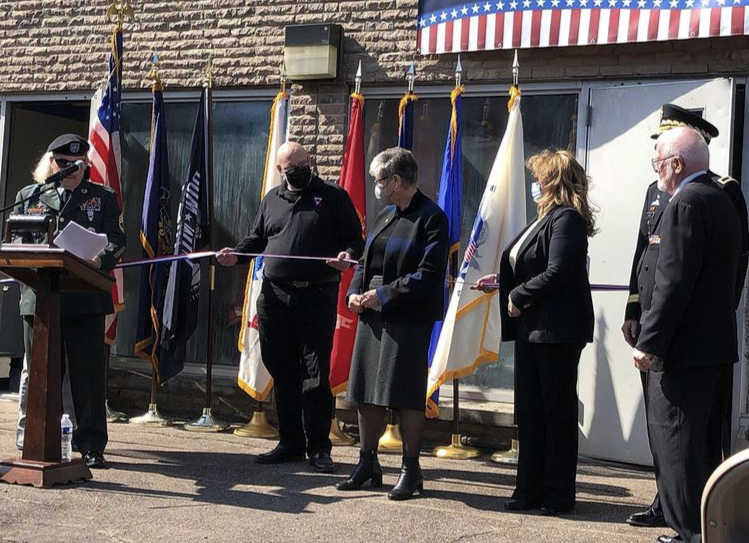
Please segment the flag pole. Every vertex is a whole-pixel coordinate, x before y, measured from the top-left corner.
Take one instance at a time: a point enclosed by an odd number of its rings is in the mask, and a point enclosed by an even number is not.
[[[336,399],[334,396],[333,418],[331,422],[331,427],[329,435],[329,438],[333,446],[350,446],[356,443],[354,439],[342,431],[339,420],[336,414]],[[360,59],[355,77],[354,93],[359,95],[361,90],[362,76],[362,63]]]
[[[152,372],[151,381],[149,406],[146,413],[140,416],[130,418],[129,423],[148,426],[169,426],[173,423],[169,418],[163,417],[158,410],[157,401],[158,379],[156,370],[152,361],[151,374]],[[158,72],[159,66],[159,57],[157,52],[153,52],[151,62],[151,68],[150,77],[154,86],[161,86],[161,80]]]
[[[399,454],[403,452],[403,442],[399,426],[397,423],[394,410],[389,410],[389,415],[388,423],[384,432],[379,441],[379,445],[378,450],[383,452]],[[415,83],[415,63],[412,61],[406,73],[407,89],[407,94],[413,94]]]
[[[106,14],[107,18],[115,25],[115,29],[122,31],[124,27],[124,22],[134,19],[134,12],[132,7],[127,0],[119,3],[113,1],[108,8]],[[108,402],[108,394],[111,351],[111,345],[105,342],[104,359],[105,375],[104,379],[105,391],[105,408],[107,421],[112,423],[123,422],[127,422],[127,417],[124,413],[111,409]]]
[[[256,399],[257,403],[257,407],[250,421],[246,424],[234,430],[233,434],[239,437],[269,439],[275,439],[279,437],[278,431],[269,423],[264,409],[262,400]],[[287,76],[284,62],[280,66],[280,92],[286,92]]]
[[[216,269],[214,259],[210,259],[209,264],[208,316],[207,337],[207,355],[206,359],[205,402],[202,414],[197,420],[184,426],[185,430],[197,432],[219,432],[228,428],[228,424],[215,418],[212,414],[212,376],[213,354],[214,320],[214,297]],[[206,115],[207,127],[206,132],[207,162],[206,166],[208,191],[209,235],[209,246],[214,247],[215,236],[214,193],[213,154],[212,105],[213,71],[212,61],[209,57],[204,85],[206,89]]]
[[[517,426],[515,410],[513,408],[513,420],[515,427],[515,432],[516,438],[511,440],[511,445],[509,449],[504,451],[497,451],[491,455],[491,461],[496,463],[516,466],[518,464],[519,446],[519,441],[517,438]],[[512,71],[513,87],[510,93],[512,97],[511,104],[514,99],[515,95],[513,91],[517,91],[519,87],[519,64],[517,50],[515,50],[514,58],[512,66]],[[514,387],[516,390],[517,378],[516,380],[517,370],[514,373]]]
[[[480,451],[476,448],[463,445],[460,430],[460,413],[459,378],[453,379],[453,429],[450,445],[437,447],[431,452],[434,456],[447,459],[468,459],[477,458],[481,455]],[[459,54],[458,57],[455,72],[455,89],[460,89],[462,85],[462,67]],[[451,270],[457,271],[458,263],[457,264],[458,250],[451,255],[451,260],[448,264]],[[449,288],[451,294],[454,287],[454,282]],[[453,157],[454,160],[462,160],[462,157]]]

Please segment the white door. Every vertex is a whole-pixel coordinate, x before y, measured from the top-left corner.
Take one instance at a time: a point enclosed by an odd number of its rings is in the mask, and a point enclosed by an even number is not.
[[[705,81],[609,84],[590,86],[587,93],[589,120],[581,119],[580,134],[586,134],[577,153],[583,159],[592,182],[591,199],[598,207],[597,224],[599,232],[590,242],[590,280],[593,285],[628,286],[638,227],[647,186],[657,178],[651,166],[654,142],[650,137],[659,123],[659,107],[665,103],[674,103],[690,110],[701,110],[703,117],[716,126],[721,134],[710,143],[710,163],[713,171],[723,174],[728,173],[731,141],[731,112],[733,108],[733,83],[728,78]],[[625,342],[620,331],[628,293],[624,291],[594,291],[595,339],[583,352],[579,369],[580,427],[580,455],[647,465],[652,464],[647,438],[640,377],[632,362],[632,350]]]

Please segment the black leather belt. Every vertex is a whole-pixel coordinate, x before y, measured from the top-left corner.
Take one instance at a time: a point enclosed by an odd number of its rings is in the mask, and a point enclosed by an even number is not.
[[[293,280],[277,279],[275,278],[271,279],[267,279],[271,282],[280,286],[298,288],[305,288],[316,285],[324,284],[337,283],[340,281],[339,277],[335,276],[329,278],[313,281],[303,281]]]

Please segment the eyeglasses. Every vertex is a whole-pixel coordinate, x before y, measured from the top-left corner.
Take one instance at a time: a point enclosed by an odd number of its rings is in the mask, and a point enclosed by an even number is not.
[[[679,158],[679,156],[677,155],[673,155],[661,159],[655,160],[657,159],[652,159],[651,162],[653,169],[655,173],[659,173],[660,169],[659,164],[660,164],[665,161],[670,159]]]
[[[58,167],[62,168],[66,168],[75,164],[75,162],[67,159],[61,158],[55,158],[54,160]]]
[[[373,182],[376,184],[384,184],[386,185],[388,183],[383,183],[390,180],[393,176],[392,175],[390,176],[385,177],[378,179],[377,179]]]

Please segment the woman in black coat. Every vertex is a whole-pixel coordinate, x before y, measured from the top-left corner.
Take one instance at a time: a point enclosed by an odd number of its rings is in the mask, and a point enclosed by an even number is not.
[[[377,457],[378,441],[383,432],[386,408],[399,410],[404,445],[403,464],[400,479],[387,497],[394,500],[408,499],[423,488],[419,459],[426,401],[429,345],[434,322],[444,317],[444,285],[448,252],[448,222],[444,212],[417,189],[417,165],[411,151],[394,148],[382,152],[371,161],[370,172],[375,180],[375,196],[386,205],[376,220],[350,286],[347,297],[349,309],[360,314],[350,372],[347,399],[357,402],[361,447],[360,460],[349,479],[335,486],[340,490],[355,490],[370,480],[373,487],[381,486],[382,472]]]
[[[515,409],[520,447],[516,486],[512,498],[505,503],[505,509],[518,511],[540,508],[543,513],[551,515],[570,511],[574,508],[578,442],[577,415],[577,368],[583,346],[593,340],[593,307],[587,271],[587,238],[595,233],[593,212],[587,198],[588,180],[584,170],[569,152],[546,150],[528,160],[527,166],[536,179],[533,193],[538,205],[538,215],[502,253],[499,276],[489,275],[478,281],[478,288],[488,290],[484,285],[495,282],[499,284],[503,341],[515,341]]]

